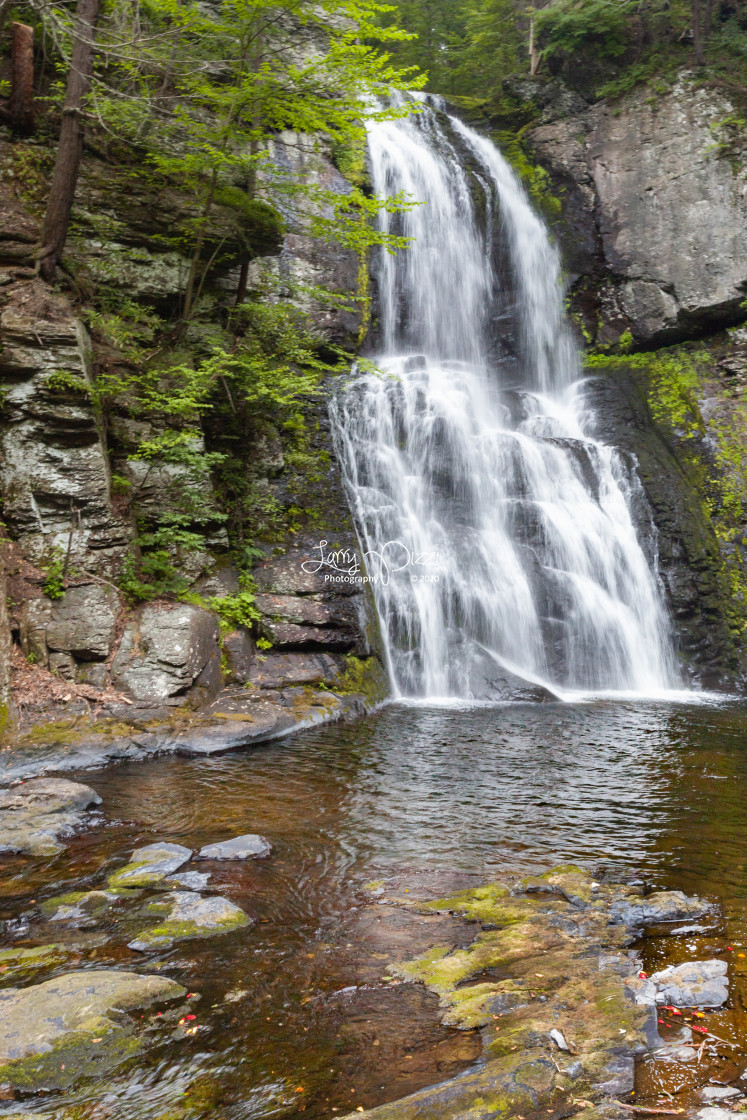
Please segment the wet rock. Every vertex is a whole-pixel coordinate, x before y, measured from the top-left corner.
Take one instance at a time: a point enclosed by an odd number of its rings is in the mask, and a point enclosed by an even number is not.
[[[176,872],[168,878],[168,885],[176,884],[191,891],[201,891],[207,886],[211,877],[209,873],[203,873],[194,871]]]
[[[699,918],[705,915],[711,908],[710,904],[701,899],[688,897],[679,891],[654,893],[642,899],[623,900],[612,909],[612,916],[631,929],[635,929],[657,924],[664,924],[690,918]]]
[[[128,623],[112,665],[112,678],[115,685],[140,700],[157,701],[185,692],[195,681],[218,646],[218,626],[215,616],[200,608],[185,604],[174,607],[148,606],[140,609]]]
[[[93,890],[85,892],[72,892],[55,896],[44,901],[40,907],[43,915],[50,921],[61,921],[74,924],[86,921],[101,914],[108,909],[122,897],[119,892],[108,890]],[[131,893],[136,896],[140,892],[135,890]]]
[[[8,790],[0,790],[0,851],[42,856],[52,855],[66,848],[61,838],[71,836],[76,832],[91,825],[92,817],[86,810],[101,803],[101,798],[90,787],[63,779],[39,778]]]
[[[121,1013],[181,997],[186,991],[179,984],[159,976],[141,976],[132,972],[108,970],[73,971],[46,982],[22,989],[13,988],[0,991],[0,1081],[23,1089],[65,1087],[87,1073],[101,1074],[135,1052],[138,1046],[133,1023],[125,1020]]]
[[[167,948],[176,941],[187,939],[218,936],[252,924],[252,919],[243,911],[227,899],[216,897],[203,898],[198,894],[186,891],[167,895],[147,907],[148,913],[164,915],[164,920],[154,927],[138,934],[128,947],[136,951],[145,951],[158,948]]]
[[[726,962],[716,959],[702,962],[690,962],[677,966],[672,966],[651,975],[650,979],[657,989],[657,1000],[663,1003],[679,1007],[698,1006],[715,1007],[720,1006],[728,999],[728,968]]]
[[[733,1112],[728,1109],[713,1106],[700,1109],[696,1114],[697,1120],[733,1120]]]
[[[739,1089],[729,1086],[705,1086],[700,1091],[700,1095],[704,1100],[709,1101],[721,1100],[730,1098],[741,1095]]]
[[[268,857],[272,850],[270,843],[264,837],[254,834],[246,834],[232,839],[207,845],[201,848],[196,858],[216,860],[241,860]]]
[[[15,948],[0,950],[0,981],[5,984],[11,983],[17,980],[24,980],[38,972],[53,968],[65,963],[75,951],[68,946],[55,944],[49,944],[30,948]]]
[[[155,843],[134,851],[128,864],[123,868],[108,877],[109,888],[157,888],[167,885],[171,875],[182,867],[192,857],[192,850],[180,845],[168,843]]]

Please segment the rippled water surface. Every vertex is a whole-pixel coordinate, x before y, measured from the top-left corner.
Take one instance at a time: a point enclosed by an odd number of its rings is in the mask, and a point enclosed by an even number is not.
[[[438,1026],[435,999],[412,984],[393,986],[382,978],[393,948],[406,957],[424,949],[404,918],[364,904],[360,889],[368,881],[393,876],[435,896],[457,886],[534,871],[562,861],[638,868],[652,884],[694,891],[720,899],[726,916],[707,952],[747,942],[747,709],[731,704],[678,704],[608,700],[581,704],[459,708],[389,706],[365,720],[304,733],[289,740],[207,760],[168,758],[78,775],[102,795],[109,824],[73,842],[67,854],[29,870],[28,861],[7,861],[1,915],[8,920],[31,912],[31,901],[99,882],[139,844],[161,839],[197,846],[246,831],[263,833],[274,845],[270,859],[242,864],[214,864],[211,884],[257,919],[252,929],[210,942],[193,941],[145,958],[95,931],[68,933],[87,945],[84,963],[160,969],[200,994],[194,1035],[154,1035],[145,1067],[81,1097],[83,1116],[175,1120],[196,1117],[334,1116],[389,1100],[465,1068],[479,1055],[479,1040]],[[0,1111],[53,1111],[53,1102],[1,1103]]]

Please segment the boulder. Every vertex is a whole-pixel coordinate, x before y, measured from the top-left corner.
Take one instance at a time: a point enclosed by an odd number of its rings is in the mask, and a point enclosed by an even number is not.
[[[677,966],[672,966],[651,975],[650,979],[657,989],[657,1001],[679,1007],[699,1006],[717,1007],[725,1003],[728,997],[728,968],[725,961],[715,959],[701,962],[690,962]]]
[[[127,624],[117,653],[112,664],[112,682],[139,700],[162,700],[186,691],[191,686],[217,650],[219,633],[216,617],[201,608],[185,604],[174,606],[147,606],[140,609]]]
[[[156,843],[134,850],[128,865],[108,877],[108,886],[115,890],[122,888],[157,888],[167,885],[173,873],[179,870],[192,857],[192,850],[184,846],[170,843]]]
[[[93,890],[82,892],[71,892],[53,897],[44,901],[40,907],[43,915],[50,921],[62,921],[73,925],[86,924],[90,919],[98,916],[108,909],[120,899],[121,894],[110,890]],[[133,891],[134,896],[140,892]]]
[[[157,925],[138,934],[127,946],[133,950],[143,952],[152,949],[168,948],[176,941],[187,939],[218,936],[252,924],[252,919],[241,909],[226,899],[218,897],[204,898],[191,890],[167,895],[147,906],[147,913],[164,915],[164,920]]]
[[[186,990],[173,981],[160,976],[141,976],[132,972],[108,970],[87,970],[72,972],[33,986],[0,990],[0,1080],[20,1088],[65,1087],[87,1073],[100,1075],[104,1068],[116,1066],[136,1049],[134,1024],[121,1013],[182,997]]]
[[[119,597],[114,589],[94,583],[69,588],[61,599],[52,604],[46,631],[46,643],[50,650],[65,651],[82,661],[102,661],[108,657],[113,645],[120,602]]]
[[[8,790],[0,790],[0,851],[43,856],[55,854],[66,847],[61,840],[90,825],[92,816],[85,811],[102,803],[100,796],[88,786],[67,780],[54,778],[38,778]]]
[[[241,860],[268,857],[272,850],[270,843],[264,837],[254,834],[246,834],[232,839],[203,846],[200,850],[197,858],[215,860]]]

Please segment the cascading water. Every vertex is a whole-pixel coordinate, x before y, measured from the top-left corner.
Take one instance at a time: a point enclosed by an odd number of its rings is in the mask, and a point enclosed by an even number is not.
[[[641,496],[636,476],[619,453],[589,436],[591,417],[584,410],[579,358],[564,316],[559,256],[508,163],[488,140],[428,104],[419,113],[369,126],[369,144],[375,192],[384,197],[402,192],[421,203],[399,216],[383,215],[381,224],[413,239],[408,250],[381,254],[378,275],[382,351],[374,361],[379,371],[360,374],[333,405],[333,428],[377,604],[393,687],[402,696],[486,698],[510,694],[515,676],[557,689],[653,691],[677,683],[668,628],[655,573],[654,535],[639,541],[630,511]]]

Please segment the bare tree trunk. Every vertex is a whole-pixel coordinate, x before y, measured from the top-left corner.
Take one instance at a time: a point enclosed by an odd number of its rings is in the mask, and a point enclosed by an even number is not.
[[[11,658],[12,642],[8,616],[6,586],[6,570],[4,557],[0,548],[0,741],[1,743],[8,728],[11,697]]]
[[[529,48],[530,70],[530,76],[536,75],[539,65],[539,57],[536,49],[535,32],[535,25],[533,16],[530,16],[529,25]]]
[[[695,62],[698,67],[704,65],[704,53],[701,26],[701,0],[693,0],[692,4],[693,20],[693,37],[695,56]]]
[[[8,110],[14,131],[24,135],[32,134],[34,126],[34,33],[32,28],[20,22],[14,22],[12,26],[11,70],[11,91],[8,106]]]
[[[64,103],[58,148],[44,227],[40,258],[42,275],[48,282],[52,281],[66,241],[82,154],[84,131],[82,114],[84,99],[89,89],[93,72],[95,49],[95,31],[101,0],[78,0],[73,35],[73,50]]]
[[[712,29],[712,18],[713,0],[706,0],[705,9],[704,34],[704,42],[708,41],[710,37]]]

